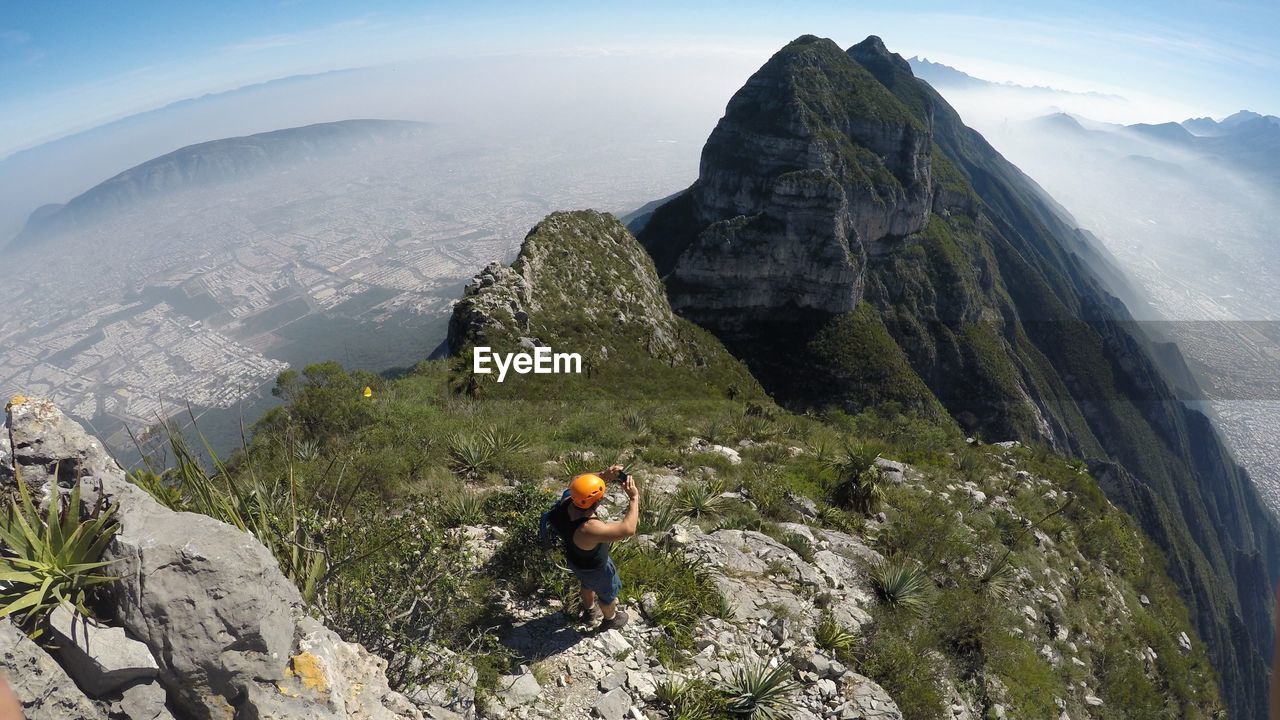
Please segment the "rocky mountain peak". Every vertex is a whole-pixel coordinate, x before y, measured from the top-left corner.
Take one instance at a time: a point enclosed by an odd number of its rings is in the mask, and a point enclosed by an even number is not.
[[[769,313],[781,307],[801,307],[835,313],[851,310],[860,299],[862,271],[867,257],[883,239],[918,232],[927,221],[931,206],[930,128],[849,55],[829,40],[804,35],[778,51],[733,97],[703,150],[698,181],[684,194],[657,212],[640,237],[667,278],[672,306],[712,329],[734,326],[756,313]]]
[[[449,330],[449,349],[456,354],[468,345],[521,346],[552,345],[598,350],[600,341],[619,343],[634,342],[656,357],[677,360],[685,357],[678,341],[677,319],[671,309],[651,259],[627,229],[611,215],[590,210],[552,213],[528,233],[515,260],[509,268],[494,262],[477,274],[455,307]]]
[[[883,64],[890,64],[896,71],[911,73],[910,63],[899,54],[889,50],[879,36],[871,35],[862,41],[848,49],[848,54],[874,74],[873,66]]]

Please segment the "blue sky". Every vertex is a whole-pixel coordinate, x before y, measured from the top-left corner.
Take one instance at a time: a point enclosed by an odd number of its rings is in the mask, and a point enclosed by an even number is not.
[[[793,2],[780,11],[776,2],[479,2],[384,2],[346,3],[317,0],[186,2],[0,2],[0,155],[174,101],[288,75],[438,56],[571,52],[688,53],[693,63],[701,52],[752,53],[762,60],[785,41],[807,32],[828,36],[847,46],[870,34],[880,34],[891,48],[905,55],[922,54],[986,78],[1083,90],[1100,90],[1148,100],[1176,120],[1178,112],[1224,115],[1241,108],[1280,114],[1280,3],[1217,0],[1129,2],[1119,11],[1110,3],[992,3],[922,2],[891,10],[882,2]]]

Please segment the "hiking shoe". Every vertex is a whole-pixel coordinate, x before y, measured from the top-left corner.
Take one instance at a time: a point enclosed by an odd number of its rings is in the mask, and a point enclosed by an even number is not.
[[[594,605],[589,608],[585,608],[580,611],[577,618],[579,623],[589,623],[601,618],[602,617],[602,613],[598,605]]]
[[[597,631],[602,632],[612,629],[619,629],[627,625],[629,619],[625,611],[619,609],[613,618],[609,619],[603,619],[600,624]]]

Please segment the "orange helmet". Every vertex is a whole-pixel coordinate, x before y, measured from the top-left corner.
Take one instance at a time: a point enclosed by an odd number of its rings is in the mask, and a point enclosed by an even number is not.
[[[573,502],[577,507],[584,509],[590,508],[603,498],[605,491],[605,483],[597,474],[587,473],[576,476],[570,484],[570,495]]]

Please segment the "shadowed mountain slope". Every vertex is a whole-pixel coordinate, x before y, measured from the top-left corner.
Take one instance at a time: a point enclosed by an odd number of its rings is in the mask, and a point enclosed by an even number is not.
[[[782,403],[799,408],[907,408],[927,417],[954,419],[967,432],[998,440],[1012,438],[1046,444],[1092,461],[1113,500],[1130,511],[1158,542],[1222,677],[1225,696],[1235,717],[1262,717],[1270,639],[1271,592],[1280,558],[1280,533],[1206,418],[1178,402],[1119,298],[1125,284],[1090,240],[1042,190],[1004,159],[929,86],[913,77],[908,63],[873,37],[845,52],[829,41],[805,35],[779,51],[734,95],[704,149],[697,182],[655,212],[638,235],[664,276],[674,309],[716,333]]]

